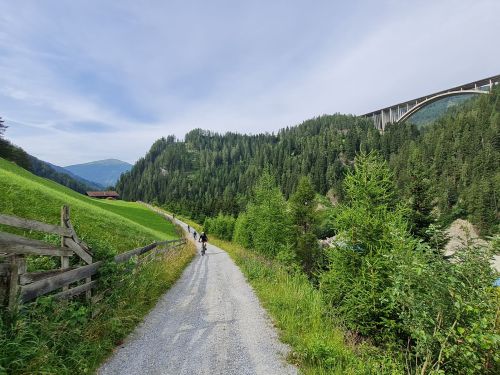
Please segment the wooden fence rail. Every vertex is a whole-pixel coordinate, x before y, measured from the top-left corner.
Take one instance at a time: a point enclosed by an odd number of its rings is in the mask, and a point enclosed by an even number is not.
[[[69,207],[63,206],[61,213],[61,226],[0,214],[0,224],[31,230],[54,234],[61,236],[61,248],[39,240],[30,239],[9,233],[0,232],[0,255],[5,261],[0,263],[0,306],[4,305],[11,309],[15,309],[19,303],[26,303],[46,294],[60,291],[52,296],[56,299],[67,299],[85,293],[88,300],[99,301],[103,296],[91,297],[91,290],[98,285],[98,281],[91,279],[106,262],[92,262],[92,254],[89,247],[79,239],[71,223]],[[163,254],[169,250],[185,244],[185,239],[172,240],[157,242],[116,255],[113,260],[116,264],[125,263],[136,256],[138,266]],[[61,260],[61,269],[26,273],[25,255],[59,256]],[[69,258],[76,254],[85,264],[70,267]],[[80,284],[70,288],[71,284],[80,283]]]
[[[26,302],[32,300],[40,296],[51,292],[70,284],[92,276],[96,274],[100,267],[104,265],[104,261],[101,261],[80,267],[49,277],[43,279],[24,286],[20,286],[20,302]],[[152,243],[144,247],[135,249],[118,255],[114,257],[114,262],[118,264],[126,262],[135,256],[138,256],[148,252],[163,244],[174,244],[179,245],[184,244],[184,239]],[[73,296],[76,292],[70,293],[74,288],[56,295],[60,297],[64,295],[69,295]],[[85,287],[86,284],[79,286],[80,293],[89,289],[95,285]],[[168,248],[173,248],[173,245]]]

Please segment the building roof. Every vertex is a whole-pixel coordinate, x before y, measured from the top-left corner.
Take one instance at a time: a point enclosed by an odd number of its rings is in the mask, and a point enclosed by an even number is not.
[[[93,197],[119,197],[119,194],[115,191],[88,191],[87,194],[88,196]]]

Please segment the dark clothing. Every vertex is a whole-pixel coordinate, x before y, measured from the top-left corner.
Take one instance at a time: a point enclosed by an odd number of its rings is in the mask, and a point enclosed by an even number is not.
[[[200,237],[200,240],[203,242],[208,242],[208,238],[206,234],[202,234]]]

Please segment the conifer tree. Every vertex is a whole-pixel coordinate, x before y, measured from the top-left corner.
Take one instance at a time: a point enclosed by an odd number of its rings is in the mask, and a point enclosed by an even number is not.
[[[296,252],[306,273],[312,274],[319,259],[319,250],[318,241],[315,234],[317,223],[315,191],[309,177],[302,177],[299,182],[297,189],[294,194],[290,197],[289,203],[290,205],[292,218],[295,226],[297,239],[296,242]]]

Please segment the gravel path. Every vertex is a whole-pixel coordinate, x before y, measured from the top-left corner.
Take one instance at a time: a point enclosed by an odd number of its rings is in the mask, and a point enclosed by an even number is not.
[[[281,374],[298,374],[297,369],[286,362],[285,358],[289,349],[278,340],[276,332],[254,293],[239,269],[225,252],[209,243],[205,257],[198,254],[175,285],[159,300],[157,305],[126,341],[98,371],[101,375],[110,374],[233,374],[237,375],[256,374],[276,375]],[[185,223],[177,222],[185,228]]]

